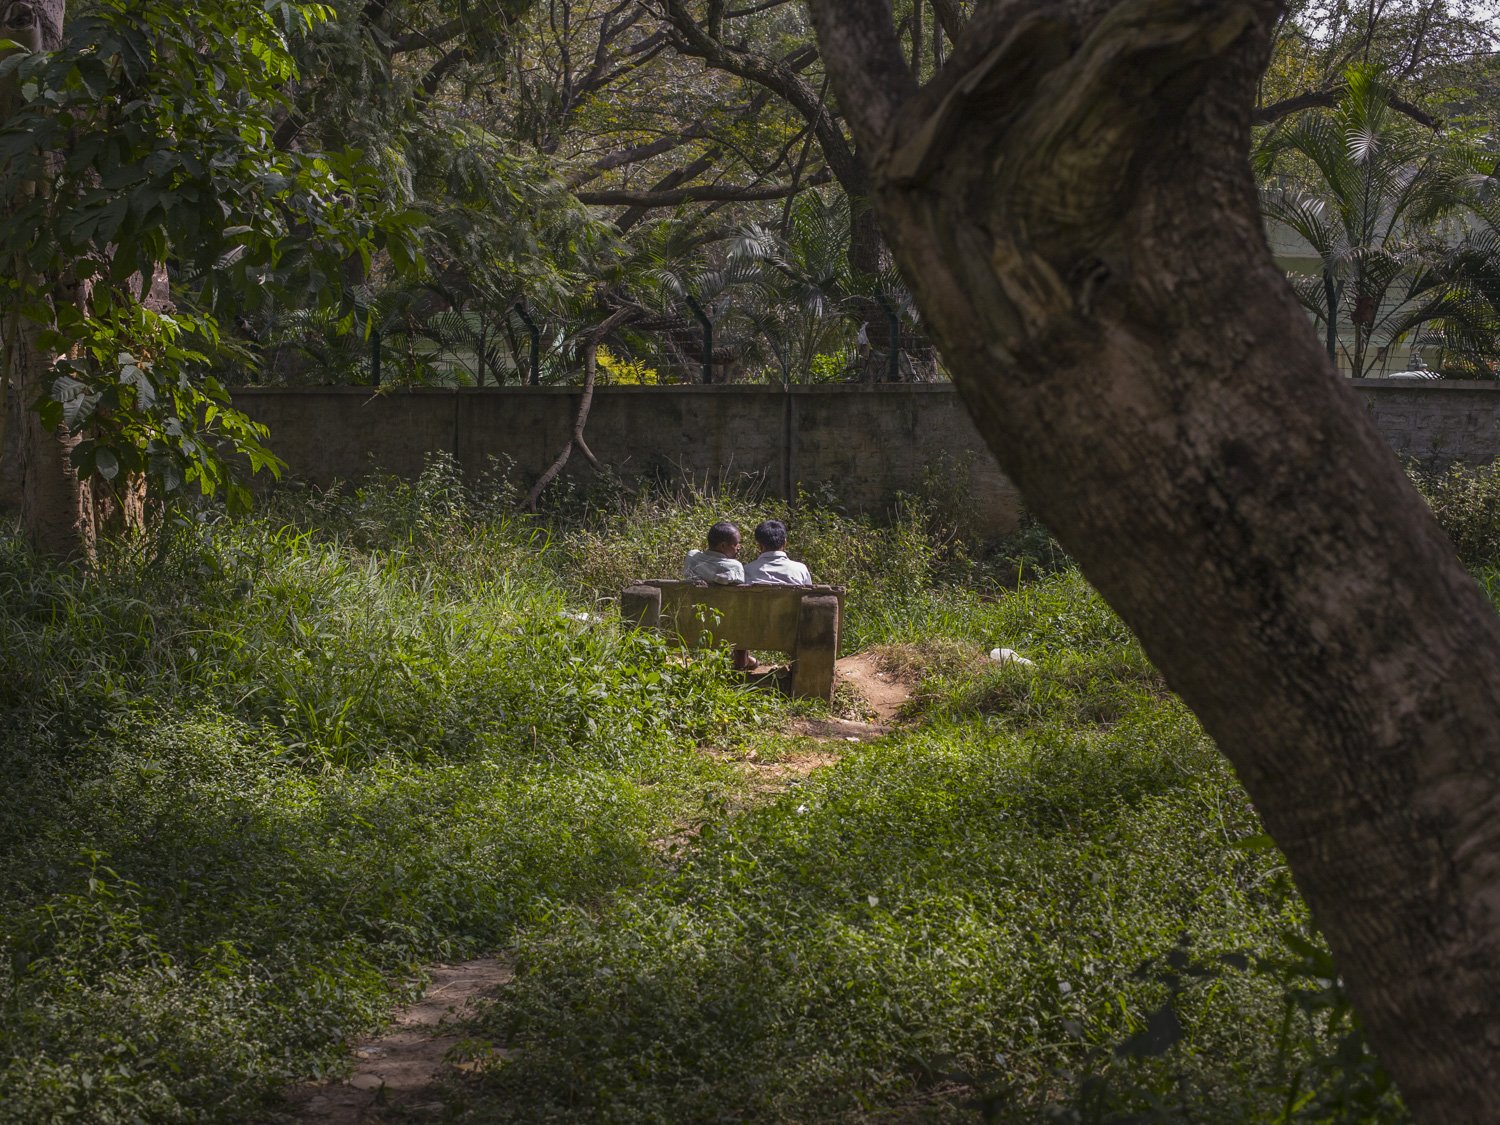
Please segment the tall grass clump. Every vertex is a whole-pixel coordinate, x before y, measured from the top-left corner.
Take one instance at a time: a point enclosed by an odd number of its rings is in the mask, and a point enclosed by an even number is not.
[[[732,492],[704,491],[685,486],[669,493],[646,489],[620,497],[613,509],[596,511],[587,522],[563,524],[555,530],[556,561],[563,572],[586,591],[604,599],[615,595],[635,578],[678,577],[686,550],[703,546],[709,525],[724,518],[739,525],[743,537],[742,560],[755,557],[753,528],[765,519],[780,519],[789,527],[789,553],[808,564],[815,582],[846,585],[859,595],[905,598],[929,586],[935,565],[935,547],[925,536],[920,509],[913,504],[899,507],[886,526],[845,514],[836,508],[815,506],[806,496],[793,503]]]
[[[652,875],[652,840],[676,822],[686,796],[731,780],[724,766],[687,750],[704,737],[727,739],[779,706],[771,697],[743,692],[717,653],[682,663],[651,636],[622,630],[558,580],[541,529],[523,520],[479,518],[439,471],[410,486],[376,485],[282,509],[279,519],[181,525],[148,550],[116,549],[91,573],[51,567],[0,535],[0,768],[8,780],[0,814],[0,1121],[238,1121],[256,1116],[277,1083],[339,1067],[347,1037],[376,1024],[425,962],[499,948],[519,924],[551,904],[590,900]]]

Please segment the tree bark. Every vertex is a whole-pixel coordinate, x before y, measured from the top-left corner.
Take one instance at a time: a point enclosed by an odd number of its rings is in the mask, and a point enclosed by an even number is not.
[[[1352,393],[1330,366],[1266,245],[1247,157],[1251,109],[1277,15],[1276,0],[1124,0],[1086,4],[1025,0],[996,4],[968,24],[948,68],[917,93],[884,0],[811,0],[823,55],[871,170],[882,227],[980,429],[1006,472],[1118,612],[1236,768],[1332,947],[1371,1039],[1419,1121],[1500,1121],[1500,784],[1500,623]]]
[[[600,324],[591,330],[584,339],[583,355],[584,367],[584,384],[570,437],[554,461],[536,481],[523,502],[524,509],[535,511],[539,498],[549,484],[561,473],[575,448],[579,449],[596,469],[600,468],[599,462],[586,443],[584,433],[591,406],[596,381],[598,348],[607,334],[631,318],[634,310],[626,307],[614,311]]]
[[[91,543],[88,509],[69,457],[78,437],[45,428],[32,406],[46,388],[54,357],[39,346],[40,327],[14,316],[8,320],[3,345],[12,392],[17,397],[15,440],[22,526],[29,541],[38,551],[55,556],[72,556],[87,553]],[[66,8],[65,0],[11,0],[0,5],[0,33],[32,52],[55,50],[61,45]],[[7,117],[17,106],[18,91],[0,88],[0,118]],[[24,276],[25,266],[16,262],[17,277]],[[28,190],[43,191],[46,186],[38,184]]]

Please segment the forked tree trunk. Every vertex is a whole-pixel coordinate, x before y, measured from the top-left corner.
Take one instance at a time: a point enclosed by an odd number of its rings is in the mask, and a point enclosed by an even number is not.
[[[570,436],[555,459],[533,485],[523,503],[525,510],[535,511],[541,495],[563,470],[575,448],[581,451],[589,462],[598,470],[601,466],[585,440],[584,433],[591,407],[596,382],[598,349],[606,336],[630,318],[634,310],[626,308],[616,310],[585,335],[582,351],[584,381]]]
[[[1248,160],[1250,110],[1278,11],[1275,0],[1122,0],[1116,3],[998,2],[968,25],[943,76],[916,93],[884,0],[812,0],[822,50],[873,174],[882,227],[971,410],[1005,471],[1127,623],[1236,768],[1331,944],[1371,1038],[1419,1120],[1442,1123],[1500,1121],[1500,622],[1350,390],[1335,373],[1267,249]]]

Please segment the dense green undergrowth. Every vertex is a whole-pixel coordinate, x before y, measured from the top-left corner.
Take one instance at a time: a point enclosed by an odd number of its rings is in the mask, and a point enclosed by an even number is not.
[[[493,1071],[469,1104],[472,1120],[971,1120],[982,1105],[1004,1121],[1399,1121],[1399,1110],[1361,1044],[1329,1033],[1328,1014],[1287,1006],[1313,975],[1288,950],[1316,959],[1303,908],[1227,765],[1155,674],[1123,627],[1076,574],[1067,572],[994,600],[933,598],[923,643],[885,649],[893,667],[926,670],[925,688],[905,731],[856,749],[771,804],[703,829],[698,846],[646,893],[628,887],[605,903],[563,908],[518,936],[519,982],[481,1024],[484,1037],[519,1053]],[[1022,645],[1037,664],[1000,666],[981,658],[979,641]],[[1343,1088],[1344,1070],[1330,1061],[1340,1048],[1370,1072]]]
[[[42,567],[7,538],[0,546],[0,839],[0,1115],[7,1121],[243,1120],[277,1083],[339,1065],[345,1037],[375,1025],[420,963],[494,949],[547,903],[588,901],[648,875],[651,841],[705,787],[733,782],[725,767],[685,751],[704,736],[773,714],[779,703],[735,686],[722,659],[673,662],[656,639],[603,626],[540,565],[531,529],[460,524],[451,512],[365,549],[269,523],[220,524],[181,533],[156,557],[115,556],[92,578]]]
[[[472,1032],[513,1052],[450,1097],[453,1115],[473,1120],[923,1120],[991,1116],[1005,1121],[1401,1121],[1399,1105],[1352,1027],[1334,972],[1234,776],[1113,614],[1037,531],[1003,545],[979,543],[933,497],[915,498],[880,528],[812,502],[786,505],[694,493],[581,497],[565,519],[517,518],[502,480],[468,491],[439,465],[421,481],[284,500],[258,521],[180,526],[147,553],[115,552],[91,576],[45,567],[0,537],[0,941],[0,1121],[239,1121],[274,1115],[278,1084],[339,1070],[348,1038],[375,1028],[431,961],[506,949],[518,959],[518,981]],[[873,646],[919,689],[900,729],[776,794],[754,796],[734,762],[795,752],[788,703],[737,684],[722,653],[687,661],[613,623],[609,599],[629,578],[671,572],[713,518],[753,522],[781,515],[818,579],[849,584],[846,650]],[[1446,506],[1475,525],[1449,529],[1482,556],[1491,481],[1446,482]],[[984,654],[997,644],[1021,650],[1035,665],[995,665]]]

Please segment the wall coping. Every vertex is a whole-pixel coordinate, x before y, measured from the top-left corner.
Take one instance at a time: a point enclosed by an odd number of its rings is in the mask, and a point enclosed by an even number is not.
[[[655,386],[595,386],[595,394],[631,396],[744,394],[749,395],[806,395],[871,396],[956,393],[957,388],[953,383],[813,384],[743,384],[710,385],[694,384],[670,384]],[[380,388],[358,385],[313,387],[267,387],[245,386],[227,388],[231,396],[248,395],[286,396],[290,397],[327,395],[378,398],[419,397],[550,396],[581,394],[581,385],[542,386],[468,387],[408,387]],[[1396,377],[1350,379],[1346,381],[1359,389],[1410,392],[1474,391],[1500,393],[1500,380],[1408,380]]]
[[[1500,392],[1500,380],[1409,380],[1398,377],[1390,377],[1350,379],[1350,383],[1359,388],[1387,391],[1469,391]]]
[[[656,394],[693,395],[738,394],[763,395],[795,394],[876,395],[945,394],[957,391],[953,383],[820,384],[796,385],[742,383],[713,385],[691,384],[670,384],[655,386],[620,386],[596,385],[595,394],[651,396]],[[231,395],[285,395],[290,396],[345,395],[373,398],[407,396],[528,396],[579,395],[583,389],[580,385],[483,387],[406,387],[380,388],[362,385],[317,387],[275,387],[233,386],[226,388]]]

